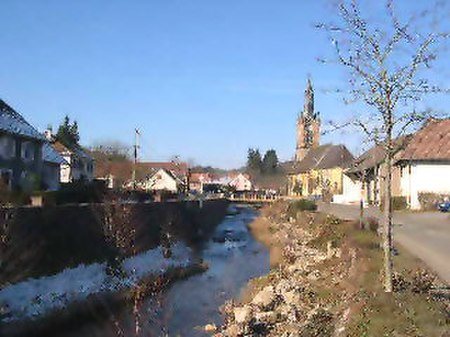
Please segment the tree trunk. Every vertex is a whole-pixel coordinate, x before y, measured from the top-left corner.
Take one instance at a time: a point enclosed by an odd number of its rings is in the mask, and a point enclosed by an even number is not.
[[[392,206],[391,202],[392,186],[391,187],[392,179],[392,140],[390,136],[388,136],[386,150],[386,158],[385,162],[386,166],[386,170],[384,194],[383,226],[382,238],[383,242],[384,260],[384,286],[385,292],[393,292],[392,277],[393,272],[392,251],[391,253],[392,245]]]

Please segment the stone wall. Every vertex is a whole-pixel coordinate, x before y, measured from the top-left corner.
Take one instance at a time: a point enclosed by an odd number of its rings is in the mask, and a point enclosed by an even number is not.
[[[202,208],[197,201],[129,204],[98,204],[79,206],[24,207],[13,209],[0,209],[0,285],[9,282],[13,283],[28,277],[36,277],[56,273],[68,267],[74,267],[82,263],[88,264],[95,262],[114,261],[117,257],[121,258],[139,253],[162,244],[166,246],[180,239],[195,249],[200,246],[223,218],[228,204],[227,200],[212,200],[203,202]]]

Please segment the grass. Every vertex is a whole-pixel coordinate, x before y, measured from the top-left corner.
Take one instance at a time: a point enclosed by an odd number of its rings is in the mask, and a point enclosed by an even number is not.
[[[355,299],[362,308],[352,318],[349,325],[347,335],[352,337],[371,336],[376,337],[380,336],[393,337],[399,336],[418,337],[424,336],[429,337],[440,337],[450,331],[450,318],[444,303],[434,299],[432,295],[426,291],[418,293],[407,287],[391,294],[383,292],[380,273],[383,264],[382,253],[379,247],[378,238],[375,233],[366,231],[358,231],[353,229],[348,231],[348,237],[359,251],[361,261],[358,263],[365,269],[361,277],[354,279],[357,281],[355,285],[359,288],[358,294]],[[423,263],[406,251],[403,247],[399,247],[399,255],[394,257],[394,269],[405,282],[411,282],[411,276],[414,271],[425,268]]]

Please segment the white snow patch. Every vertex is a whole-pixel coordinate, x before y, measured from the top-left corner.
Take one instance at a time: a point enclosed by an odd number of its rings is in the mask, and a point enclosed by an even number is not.
[[[0,291],[0,306],[6,313],[0,321],[6,322],[29,318],[36,318],[53,310],[62,308],[74,301],[84,300],[90,295],[103,292],[114,292],[132,286],[144,277],[151,275],[162,275],[171,268],[178,267],[187,267],[193,264],[190,258],[191,254],[191,249],[180,243],[176,243],[171,248],[172,254],[170,258],[164,258],[161,246],[136,256],[125,259],[122,265],[127,275],[124,279],[106,275],[106,263],[95,263],[87,266],[82,264],[75,268],[66,269],[58,274],[24,281],[4,288]]]

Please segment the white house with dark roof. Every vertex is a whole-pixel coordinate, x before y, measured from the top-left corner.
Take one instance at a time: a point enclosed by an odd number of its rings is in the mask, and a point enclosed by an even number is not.
[[[45,138],[17,112],[2,100],[0,100],[0,182],[1,188],[9,190],[30,190],[40,188],[40,184],[43,162],[43,146],[45,142]]]
[[[185,187],[185,181],[180,177],[173,171],[166,169],[161,168],[157,170],[146,180],[142,184],[142,188],[146,190],[153,191],[168,191],[173,193],[177,193],[183,191]]]
[[[45,136],[48,142],[50,142],[52,146],[63,160],[60,165],[60,183],[68,183],[82,180],[90,182],[94,179],[94,160],[90,154],[79,145],[73,146],[69,148],[64,145],[55,139],[50,129],[45,131]]]
[[[396,165],[399,169],[399,177],[400,195],[405,197],[407,202],[411,209],[419,209],[425,205],[421,205],[421,195],[428,194],[435,195],[436,201],[442,201],[441,198],[450,198],[450,119],[431,119],[417,132],[413,135],[404,149],[398,152],[395,158]]]

